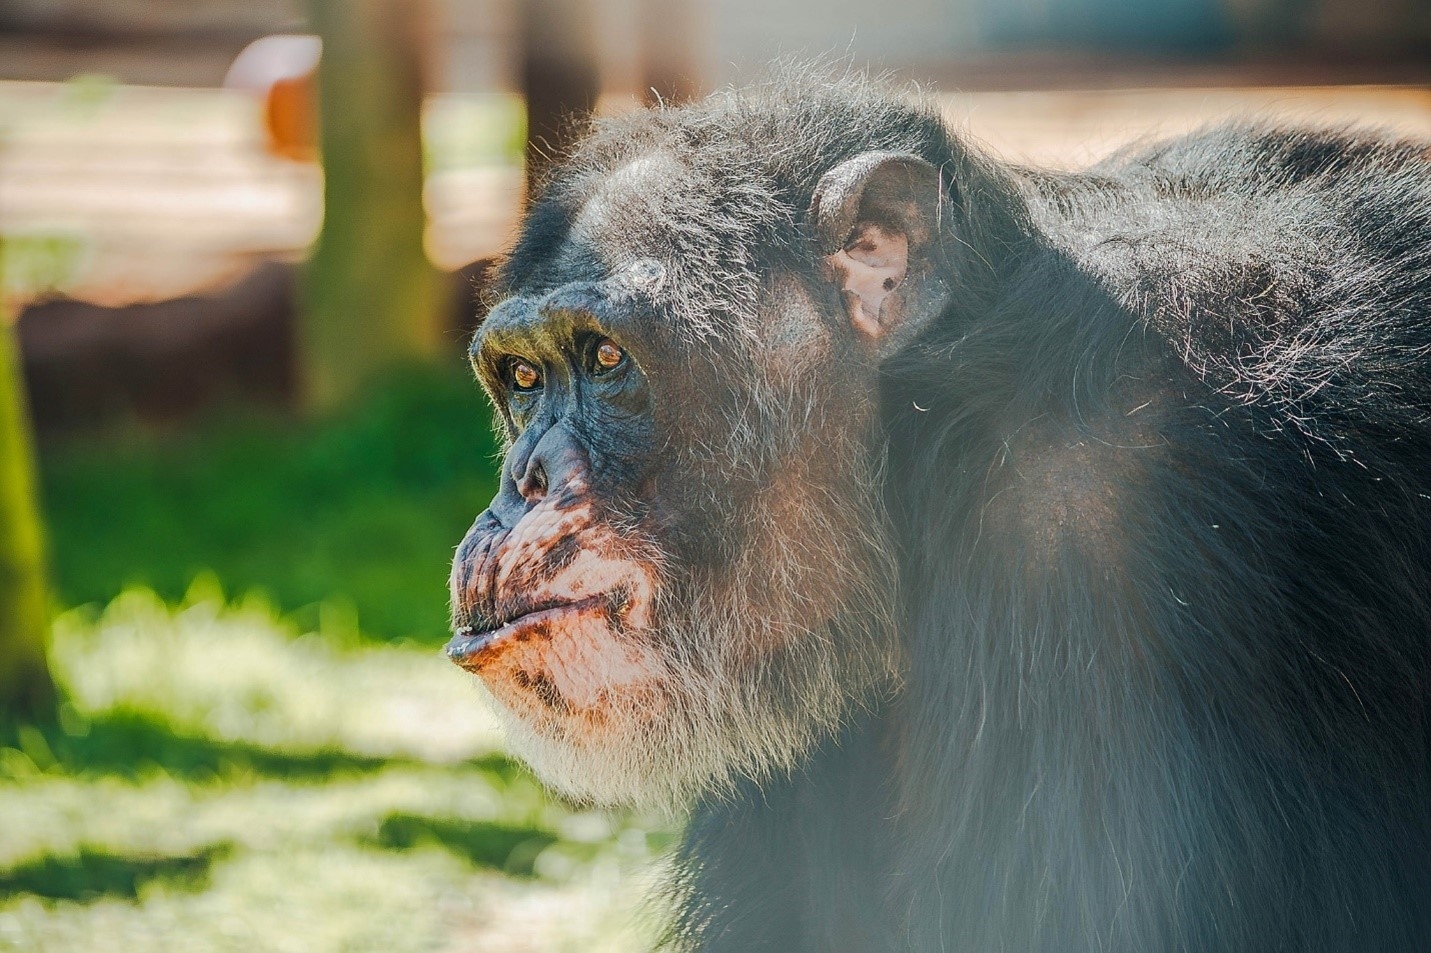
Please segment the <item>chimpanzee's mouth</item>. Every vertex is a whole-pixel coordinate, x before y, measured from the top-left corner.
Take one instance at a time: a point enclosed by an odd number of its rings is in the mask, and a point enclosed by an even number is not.
[[[567,603],[549,604],[527,609],[503,622],[495,628],[479,630],[470,625],[459,626],[445,648],[446,653],[453,662],[466,669],[477,671],[499,644],[526,640],[547,635],[552,627],[575,616],[609,609],[610,597],[603,594]]]

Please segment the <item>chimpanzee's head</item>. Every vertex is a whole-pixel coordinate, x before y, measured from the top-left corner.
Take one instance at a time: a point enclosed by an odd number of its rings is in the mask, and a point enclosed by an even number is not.
[[[574,797],[603,801],[665,801],[790,766],[852,711],[894,684],[899,656],[891,622],[896,582],[881,496],[880,362],[938,312],[948,287],[939,253],[956,206],[938,166],[952,149],[936,116],[855,88],[821,98],[773,96],[758,108],[732,95],[685,109],[652,111],[604,124],[548,185],[503,270],[502,295],[471,343],[473,367],[496,407],[508,445],[498,494],[458,547],[451,580],[455,635],[447,651],[457,663],[480,676],[508,723],[513,744],[547,782]]]

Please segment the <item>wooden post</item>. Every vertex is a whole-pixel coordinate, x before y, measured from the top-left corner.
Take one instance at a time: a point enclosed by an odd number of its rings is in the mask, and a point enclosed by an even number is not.
[[[43,533],[37,498],[34,457],[27,408],[14,329],[0,302],[0,719],[28,721],[47,720],[54,716],[55,692],[46,661],[51,608],[46,581]],[[4,247],[0,244],[0,270],[4,270]]]
[[[300,342],[306,399],[310,407],[327,408],[349,399],[378,371],[390,366],[434,356],[439,342],[443,296],[439,276],[424,253],[423,162],[421,120],[433,26],[429,0],[310,0],[312,23],[324,42],[318,76],[321,156],[324,168],[324,225],[305,277]]]

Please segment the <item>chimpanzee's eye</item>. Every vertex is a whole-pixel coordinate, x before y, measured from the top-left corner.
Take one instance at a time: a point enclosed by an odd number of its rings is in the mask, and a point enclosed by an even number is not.
[[[622,349],[609,339],[604,338],[597,345],[594,352],[595,369],[599,372],[612,370],[621,365],[625,358],[625,353]]]
[[[540,373],[529,363],[520,360],[512,362],[509,372],[514,390],[521,392],[529,392],[540,388],[541,378]]]

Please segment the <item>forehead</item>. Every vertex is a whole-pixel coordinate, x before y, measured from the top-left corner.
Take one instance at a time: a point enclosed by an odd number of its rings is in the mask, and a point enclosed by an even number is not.
[[[676,150],[663,142],[609,161],[584,165],[580,153],[525,222],[521,237],[503,273],[508,293],[540,297],[573,282],[599,282],[621,274],[645,259],[660,262],[667,277],[655,304],[676,330],[700,337],[753,327],[763,279],[771,270],[770,254],[781,244],[770,239],[785,215],[756,168],[713,167],[697,152]]]
[[[673,156],[664,152],[652,152],[632,159],[608,172],[589,177],[577,193],[578,206],[575,212],[570,237],[574,240],[609,252],[611,258],[624,257],[621,250],[641,246],[634,257],[649,257],[671,244],[671,227],[680,227],[701,204],[691,192],[689,170]]]
[[[718,190],[713,183],[699,182],[687,165],[665,150],[653,148],[613,163],[584,166],[580,155],[562,173],[524,221],[519,239],[503,268],[502,284],[509,294],[541,294],[574,281],[598,281],[621,272],[642,259],[655,259],[670,272],[678,272],[686,261],[711,258],[724,243],[714,234],[705,234],[703,213]]]

